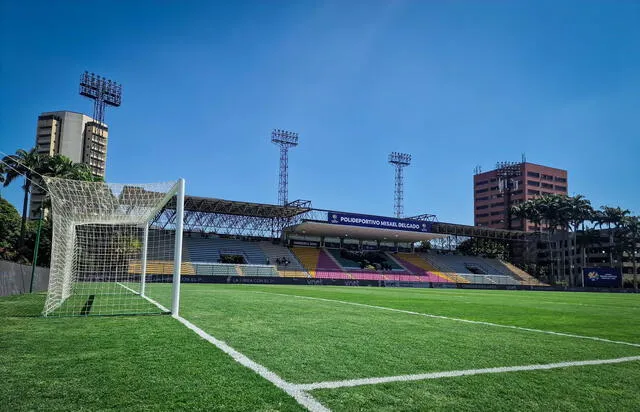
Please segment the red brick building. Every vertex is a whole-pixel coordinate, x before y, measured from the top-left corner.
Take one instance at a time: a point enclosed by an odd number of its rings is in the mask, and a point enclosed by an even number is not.
[[[559,169],[526,162],[512,165],[519,176],[511,178],[511,196],[510,205],[505,205],[505,190],[501,190],[500,185],[501,180],[499,170],[497,169],[474,175],[474,225],[491,228],[508,229],[507,218],[507,207],[544,194],[568,194],[567,170]],[[529,222],[512,217],[511,229],[516,230],[535,231],[534,225]]]

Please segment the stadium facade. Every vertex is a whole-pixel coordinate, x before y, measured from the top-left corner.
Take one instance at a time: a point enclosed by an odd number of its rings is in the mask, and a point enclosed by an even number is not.
[[[509,227],[507,220],[507,209],[514,205],[545,194],[568,194],[568,174],[566,170],[525,162],[517,164],[519,175],[515,180],[514,189],[511,193],[510,204],[506,205],[504,192],[500,186],[499,169],[475,174],[473,179],[474,201],[474,225],[482,227],[505,229]],[[536,230],[535,226],[526,220],[512,217],[511,228],[517,230],[531,232]]]
[[[108,137],[108,126],[104,124],[99,124],[92,118],[81,113],[67,111],[43,112],[38,116],[36,134],[36,150],[40,154],[53,156],[57,154],[66,156],[75,163],[84,163],[90,167],[94,175],[105,178]],[[38,188],[34,188],[29,209],[31,218],[38,218],[44,194]]]

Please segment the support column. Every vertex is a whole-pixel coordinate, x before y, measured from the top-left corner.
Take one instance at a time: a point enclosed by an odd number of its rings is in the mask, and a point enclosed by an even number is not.
[[[174,265],[172,299],[171,312],[174,317],[179,317],[180,286],[181,274],[182,252],[183,231],[184,215],[185,180],[181,178],[178,182],[178,190],[176,196],[176,217],[175,232]]]
[[[142,255],[141,266],[140,293],[140,295],[145,296],[146,280],[147,261],[148,251],[148,243],[149,225],[148,221],[145,225],[143,235]]]

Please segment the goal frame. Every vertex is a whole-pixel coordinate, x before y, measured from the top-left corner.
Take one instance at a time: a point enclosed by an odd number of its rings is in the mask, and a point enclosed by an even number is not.
[[[43,317],[75,316],[59,309],[64,307],[66,301],[74,296],[75,284],[79,279],[74,267],[77,253],[81,253],[75,240],[80,227],[104,224],[104,222],[86,215],[70,215],[65,223],[56,223],[56,203],[59,210],[75,209],[75,204],[82,213],[82,199],[73,199],[73,191],[64,190],[66,183],[72,188],[79,187],[74,185],[104,185],[111,188],[111,183],[95,182],[73,182],[65,179],[45,178],[47,185],[51,185],[50,194],[53,208],[54,230],[52,241],[52,253],[63,253],[61,260],[52,263],[47,298],[42,313]],[[138,247],[139,284],[136,291],[118,282],[116,277],[113,282],[133,293],[159,309],[163,313],[178,317],[180,310],[180,292],[184,220],[185,180],[181,178],[173,182],[162,198],[158,199],[156,204],[162,211],[174,197],[175,201],[175,219],[172,226],[172,241],[164,244],[173,244],[173,251],[165,257],[173,259],[170,299],[169,309],[158,303],[148,295],[149,290],[147,287],[150,250],[150,231],[153,227],[154,215],[144,216],[130,210],[118,216],[131,222],[114,223],[114,225],[124,224],[139,230]],[[125,313],[104,313],[98,315],[121,314],[130,314],[125,309]],[[92,190],[92,186],[87,186],[88,190],[100,193],[100,188]],[[132,309],[130,315],[142,313]],[[58,219],[65,219],[64,210]],[[148,185],[129,185],[133,187],[143,187]],[[135,224],[136,216],[143,217]],[[153,245],[157,247],[155,238]],[[125,184],[123,188],[130,186]],[[141,207],[147,207],[144,203]]]

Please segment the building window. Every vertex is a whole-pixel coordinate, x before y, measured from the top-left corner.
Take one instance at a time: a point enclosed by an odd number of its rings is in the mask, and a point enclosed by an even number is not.
[[[527,176],[532,177],[539,178],[540,176],[540,174],[536,172],[529,171],[528,173],[527,171]]]
[[[489,189],[493,191],[495,190],[498,190],[498,186],[494,186]]]
[[[496,212],[491,212],[490,215],[492,216],[496,216],[501,215],[505,212],[501,211],[494,211]]]
[[[567,187],[566,186],[562,186],[556,185],[555,188],[555,190],[560,191],[565,191],[565,192],[567,191]]]
[[[476,186],[478,186],[483,185],[488,183],[488,180],[482,180],[484,181],[480,181],[476,182]]]
[[[542,174],[542,179],[544,180],[548,180],[552,181],[553,180],[553,176],[544,174]]]
[[[527,183],[528,185],[533,186],[539,187],[540,186],[540,182],[531,180],[528,180]]]
[[[477,206],[476,209],[477,210],[487,209],[488,207],[488,205],[483,205],[481,206]]]
[[[542,183],[542,188],[551,189],[553,189],[554,185],[549,183]]]
[[[568,179],[560,177],[555,177],[555,181],[557,182],[566,183]]]
[[[482,213],[480,214],[476,214],[475,217],[478,218],[488,217],[490,215],[487,213]]]
[[[477,194],[488,192],[488,189],[484,188],[486,189],[480,189],[475,191],[476,195]]]
[[[491,178],[490,181],[491,183],[495,183],[497,180],[497,178]]]
[[[489,200],[489,197],[487,196],[483,196],[485,197],[480,197],[476,198],[476,201],[484,201]]]
[[[504,206],[504,202],[500,202],[496,203],[492,203],[491,206],[492,207]]]
[[[540,195],[540,191],[531,189],[529,189],[527,193],[529,194],[527,195]]]

